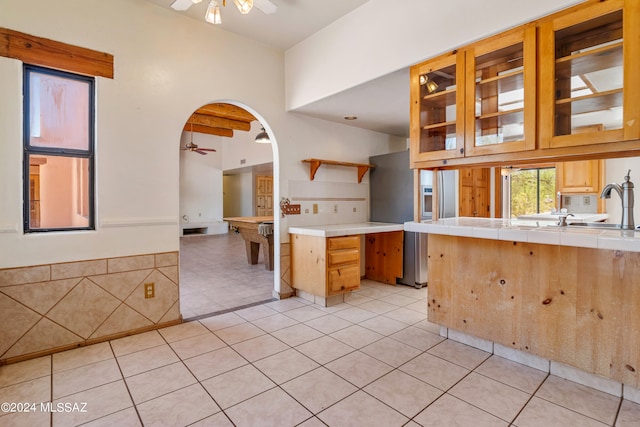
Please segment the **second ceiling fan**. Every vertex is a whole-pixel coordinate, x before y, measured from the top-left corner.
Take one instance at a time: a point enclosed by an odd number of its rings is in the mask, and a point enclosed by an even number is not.
[[[186,144],[185,145],[185,146],[180,148],[180,150],[187,151],[195,152],[199,154],[204,155],[208,154],[208,152],[216,152],[217,150],[210,148],[201,148],[196,144],[193,141],[193,123],[190,123],[191,127],[190,134],[190,142]]]

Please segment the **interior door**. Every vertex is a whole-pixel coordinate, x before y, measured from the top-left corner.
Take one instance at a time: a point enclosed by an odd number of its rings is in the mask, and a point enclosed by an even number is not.
[[[256,204],[256,216],[273,216],[273,176],[256,176],[256,196],[255,200]]]
[[[466,168],[460,170],[460,193],[459,215],[466,217],[488,217],[490,212],[489,168]]]

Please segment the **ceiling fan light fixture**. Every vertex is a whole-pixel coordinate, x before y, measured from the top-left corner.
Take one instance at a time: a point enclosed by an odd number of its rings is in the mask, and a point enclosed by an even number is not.
[[[222,24],[221,16],[220,7],[218,0],[211,0],[205,14],[205,20],[212,24]]]
[[[239,11],[243,14],[248,14],[251,10],[253,6],[253,0],[234,0],[234,2]]]
[[[269,137],[264,128],[265,127],[260,128],[262,129],[260,133],[256,136],[255,141],[257,143],[269,143],[271,142]]]

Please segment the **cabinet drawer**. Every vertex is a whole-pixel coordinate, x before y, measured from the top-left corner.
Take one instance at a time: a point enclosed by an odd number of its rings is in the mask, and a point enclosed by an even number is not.
[[[359,265],[359,251],[357,248],[355,249],[336,250],[328,252],[328,267],[335,266],[341,264],[351,263]]]
[[[360,283],[360,269],[359,265],[348,266],[332,268],[328,269],[328,293],[334,293],[358,288]]]
[[[360,242],[360,235],[355,235],[353,236],[336,237],[328,238],[327,247],[328,250],[349,249],[355,248],[359,248]]]

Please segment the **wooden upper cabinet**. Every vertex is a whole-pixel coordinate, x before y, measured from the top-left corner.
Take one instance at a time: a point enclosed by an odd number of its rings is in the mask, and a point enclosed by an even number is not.
[[[465,142],[466,156],[473,156],[536,149],[536,27],[531,24],[499,35],[470,46],[466,51]]]
[[[564,162],[556,163],[556,190],[562,193],[600,193],[600,169],[604,167],[602,160],[580,160],[573,162]]]
[[[453,52],[412,67],[410,72],[411,86],[411,162],[431,160],[449,159],[464,156],[464,52]]]
[[[640,137],[640,80],[638,74],[640,63],[640,3],[636,0],[603,0],[541,22],[539,32],[540,71],[539,80],[539,127],[540,149],[624,141]],[[590,132],[583,132],[584,128],[592,128]]]
[[[530,24],[474,44],[462,50],[421,63],[411,68],[411,133],[412,161],[442,160],[455,158],[536,149],[536,26]]]

